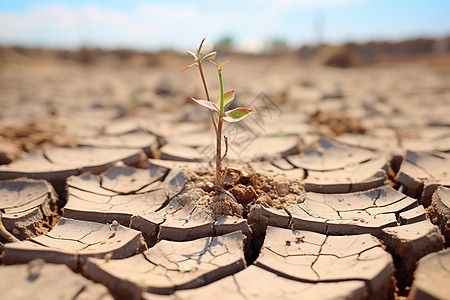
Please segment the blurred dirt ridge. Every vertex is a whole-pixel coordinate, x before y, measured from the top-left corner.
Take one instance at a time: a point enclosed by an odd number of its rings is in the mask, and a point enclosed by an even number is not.
[[[432,107],[444,103],[449,91],[447,79],[450,75],[450,37],[437,40],[425,38],[396,42],[377,41],[358,44],[304,46],[297,50],[274,46],[273,51],[257,55],[234,53],[227,43],[218,46],[226,52],[218,54],[217,60],[222,62],[226,58],[231,60],[224,74],[225,89],[237,89],[236,106],[253,106],[262,116],[251,126],[253,135],[304,132],[312,128],[289,128],[285,126],[269,124],[276,113],[280,113],[298,123],[309,123],[315,131],[334,136],[346,133],[371,134],[376,127],[404,128],[412,117],[417,124],[450,125],[438,115],[428,121],[415,118],[418,112],[414,107],[425,100],[430,102]],[[203,98],[204,94],[197,72],[190,71],[180,74],[182,67],[192,62],[188,55],[169,50],[149,53],[128,49],[104,50],[84,47],[75,51],[16,47],[0,47],[0,164],[7,164],[17,159],[25,152],[56,146],[74,147],[77,143],[75,133],[86,136],[105,126],[100,119],[83,117],[91,109],[110,120],[126,117],[146,117],[163,113],[174,114],[177,121],[196,122],[209,120],[192,105],[189,97]],[[214,72],[208,65],[205,71],[212,98],[217,100],[218,88]],[[389,124],[381,124],[383,119],[377,119],[376,115],[389,116]],[[397,100],[408,97],[408,107]],[[269,96],[268,100],[260,99],[261,91]],[[430,93],[444,101],[440,102],[430,98]],[[440,110],[434,110],[433,114],[438,114]],[[287,116],[294,111],[297,115]]]
[[[370,64],[387,60],[398,60],[411,59],[419,57],[446,53],[450,53],[450,37],[440,39],[420,38],[397,42],[387,41],[375,41],[364,43],[359,43],[349,42],[339,46],[329,45],[305,46],[301,47],[297,52],[300,58],[306,60],[317,59],[325,65],[337,67],[350,67],[356,65]]]

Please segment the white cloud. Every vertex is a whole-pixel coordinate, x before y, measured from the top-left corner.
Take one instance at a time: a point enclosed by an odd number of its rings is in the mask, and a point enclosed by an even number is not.
[[[124,47],[134,47],[144,49],[155,49],[163,47],[194,48],[200,39],[205,36],[214,41],[225,35],[233,35],[238,42],[261,40],[279,37],[296,38],[298,33],[293,31],[285,19],[285,15],[306,6],[322,6],[350,4],[360,0],[250,0],[243,2],[235,0],[230,0],[226,4],[203,2],[204,6],[198,3],[174,4],[163,2],[142,2],[133,8],[124,11],[111,9],[92,4],[74,8],[61,4],[39,4],[22,13],[0,12],[0,43],[13,44],[24,44],[40,46],[69,47],[78,47],[84,44],[91,46],[111,48]],[[295,26],[303,26],[304,20],[296,21]]]
[[[145,3],[139,5],[134,9],[126,11],[113,10],[95,5],[87,5],[76,8],[72,8],[61,4],[43,4],[33,7],[23,13],[0,12],[0,43],[11,44],[25,44],[33,46],[78,47],[85,43],[91,46],[108,47],[133,47],[149,49],[167,46],[191,46],[192,40],[196,41],[205,35],[211,35],[220,30],[221,23],[219,14],[203,14],[198,7],[191,5],[176,5],[161,3]]]
[[[156,33],[156,27],[147,16],[136,16],[131,13],[109,10],[93,5],[87,5],[75,9],[59,4],[49,4],[40,6],[36,6],[23,13],[0,13],[0,42],[12,44],[17,43],[27,43],[31,45],[50,46],[79,46],[86,42],[95,46],[115,47],[114,46],[140,44],[139,39],[150,37]]]
[[[0,39],[2,42],[11,43],[27,41],[32,44],[37,43],[41,40],[45,41],[49,34],[55,36],[66,32],[70,34],[80,25],[76,15],[67,10],[64,6],[56,5],[46,7],[36,7],[24,14],[4,13],[0,13]],[[67,38],[63,40],[67,43]],[[52,29],[50,33],[48,29]]]
[[[361,2],[364,0],[251,0],[255,3],[264,4],[270,5],[276,7],[288,8],[309,7],[320,7],[335,6],[352,4],[354,3]]]
[[[174,5],[162,3],[144,3],[137,6],[136,11],[138,16],[146,18],[150,17],[154,18],[170,20],[183,20],[195,18],[199,16],[198,11],[196,7],[189,4]]]

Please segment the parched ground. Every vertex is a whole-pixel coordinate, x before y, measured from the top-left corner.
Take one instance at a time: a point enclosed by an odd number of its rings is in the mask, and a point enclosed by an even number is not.
[[[192,62],[189,57],[169,52],[141,54],[130,51],[102,53],[91,50],[71,52],[0,48],[0,278],[0,299],[40,298],[53,299],[199,299],[221,298],[232,299],[399,299],[448,298],[450,274],[450,101],[450,59],[445,53],[345,68],[325,67],[316,61],[302,61],[294,54],[258,56],[234,55],[217,57],[217,61],[232,60],[224,69],[225,89],[236,89],[235,105],[250,107],[255,112],[241,123],[229,125],[224,131],[230,144],[226,161],[227,173],[224,186],[228,193],[214,199],[212,159],[214,154],[214,135],[208,113],[194,104],[188,97],[205,98],[197,70],[179,71]],[[207,79],[212,97],[217,99],[218,81],[212,68],[206,67]]]

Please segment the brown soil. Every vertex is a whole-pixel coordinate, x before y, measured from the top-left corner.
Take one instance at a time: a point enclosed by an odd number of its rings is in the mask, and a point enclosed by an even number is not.
[[[323,134],[331,136],[336,136],[345,133],[363,134],[367,131],[363,126],[359,120],[351,118],[347,116],[344,113],[334,112],[331,113],[318,111],[311,115],[311,124],[315,126],[318,131]]]
[[[186,178],[186,188],[187,192],[181,196],[182,200],[194,199],[198,205],[202,205],[209,206],[216,215],[224,214],[245,217],[248,213],[251,205],[257,204],[278,209],[297,203],[301,203],[305,197],[305,193],[304,188],[299,180],[292,180],[281,174],[275,174],[271,176],[266,174],[259,174],[246,168],[232,169],[228,169],[224,182],[224,189],[234,196],[236,201],[224,193],[216,194],[214,187],[214,169],[212,168],[200,169],[193,171],[189,171],[184,174]]]
[[[36,119],[20,127],[11,127],[3,128],[0,132],[0,140],[3,145],[0,149],[0,164],[7,164],[19,158],[23,152],[30,152],[39,149],[44,149],[59,146],[63,146],[76,147],[76,142],[74,138],[66,135],[64,127],[51,120],[54,118],[55,112],[51,112],[49,115],[42,118]]]
[[[358,67],[345,70],[322,68],[315,72],[315,66],[299,59],[301,53],[268,57],[235,55],[228,69],[227,86],[238,89],[243,106],[252,103],[255,91],[266,91],[285,112],[298,107],[299,122],[314,126],[314,130],[329,136],[339,135],[343,133],[371,133],[379,129],[383,132],[386,128],[403,129],[426,126],[433,124],[447,126],[446,120],[439,110],[446,108],[448,103],[450,67],[450,53],[396,57],[378,57],[375,64],[372,58],[364,56],[364,50],[351,49],[353,53],[340,53],[334,57],[334,65]],[[31,100],[34,106],[46,107],[46,113],[32,113],[33,119],[18,116],[13,128],[8,121],[0,125],[0,164],[8,163],[16,159],[24,152],[56,146],[75,146],[74,140],[65,133],[64,113],[59,120],[59,108],[62,112],[71,107],[85,109],[100,105],[105,108],[120,107],[126,114],[139,116],[173,110],[174,116],[186,98],[191,95],[201,97],[202,91],[198,81],[198,73],[192,72],[179,75],[180,68],[190,63],[191,57],[169,53],[151,54],[139,54],[123,51],[112,53],[83,49],[76,53],[33,52],[26,49],[13,49],[0,54],[0,77],[1,103],[6,105],[1,117],[15,115],[15,110],[9,110],[7,103],[14,101],[14,107]],[[237,215],[246,218],[250,205],[258,203],[266,207],[281,208],[304,201],[305,193],[300,182],[290,180],[281,175],[258,174],[243,167],[239,170],[230,170],[225,179],[224,187],[237,201],[223,193],[217,195],[214,191],[214,168],[208,168],[185,172],[187,192],[179,196],[182,201],[192,201],[209,208],[216,214]],[[328,80],[337,82],[339,87],[355,99],[370,99],[372,90],[388,100],[384,104],[392,106],[392,113],[380,111],[373,116],[353,114],[347,94],[325,95],[321,85]],[[39,224],[40,234],[54,226],[62,213],[55,207],[55,214]],[[327,97],[334,101],[342,97],[342,105],[332,112],[320,111],[319,100],[326,104]],[[183,118],[175,116],[174,120],[192,121],[190,114],[197,123],[199,115],[190,112],[191,103],[182,109]],[[389,176],[389,184],[397,188],[399,184],[395,179],[399,164]],[[396,299],[405,299],[409,291],[408,287],[396,291]],[[264,241],[265,231],[258,232],[254,230],[253,241]],[[402,138],[419,138],[421,135],[403,131]],[[353,52],[358,54],[362,61],[354,61]],[[255,260],[261,246],[254,246]],[[431,111],[422,109],[424,103],[429,104]],[[433,212],[429,210],[432,220],[436,221]],[[3,251],[0,242],[0,263]],[[43,91],[51,91],[50,98]],[[248,82],[247,78],[252,78],[252,85]],[[390,124],[392,119],[399,123]],[[212,94],[217,94],[217,90],[212,90]],[[162,81],[169,85],[160,85]],[[257,102],[253,106],[263,105]],[[408,105],[403,104],[408,98]]]

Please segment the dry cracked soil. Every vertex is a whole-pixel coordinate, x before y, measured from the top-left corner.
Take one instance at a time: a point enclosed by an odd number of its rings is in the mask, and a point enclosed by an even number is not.
[[[293,54],[270,57],[234,55],[224,85],[237,90],[237,103],[254,109],[255,113],[243,122],[224,128],[230,147],[225,163],[224,187],[229,194],[214,195],[213,178],[214,133],[207,113],[188,101],[189,96],[202,97],[202,90],[197,73],[178,74],[189,58],[169,52],[149,55],[134,53],[129,57],[118,57],[108,53],[90,60],[75,58],[57,52],[3,48],[0,55],[0,299],[417,299],[450,299],[450,88],[450,65],[447,57],[369,65],[346,69],[336,69],[302,61]],[[211,83],[213,95],[218,88]]]

